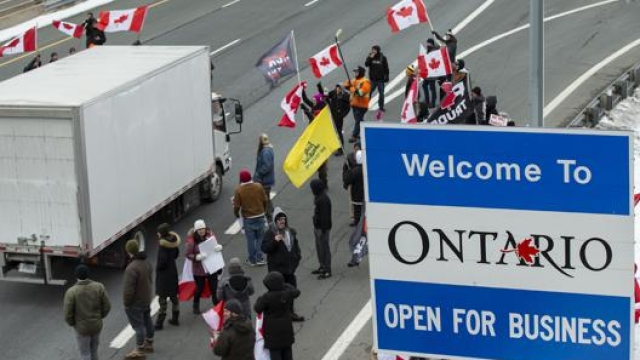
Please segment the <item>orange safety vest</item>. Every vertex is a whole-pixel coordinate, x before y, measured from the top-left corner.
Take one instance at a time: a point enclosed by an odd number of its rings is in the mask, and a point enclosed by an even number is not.
[[[351,94],[351,98],[350,105],[353,107],[368,109],[369,105],[371,88],[371,82],[365,77],[360,78],[352,80],[350,85],[349,81],[345,81],[345,86]],[[356,90],[360,90],[361,95],[357,94]]]

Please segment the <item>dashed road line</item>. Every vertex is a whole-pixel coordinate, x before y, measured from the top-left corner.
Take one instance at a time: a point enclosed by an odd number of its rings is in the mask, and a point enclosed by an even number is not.
[[[111,341],[110,346],[111,348],[122,349],[127,343],[131,338],[135,336],[135,333],[131,326],[132,325],[128,325]],[[151,318],[159,311],[159,305],[158,296],[156,296],[151,304]]]
[[[242,0],[234,0],[230,2],[221,6],[221,8],[225,8],[233,5],[241,1]]]
[[[213,56],[235,45],[241,41],[241,39],[237,39],[215,50],[210,53],[210,56]]]

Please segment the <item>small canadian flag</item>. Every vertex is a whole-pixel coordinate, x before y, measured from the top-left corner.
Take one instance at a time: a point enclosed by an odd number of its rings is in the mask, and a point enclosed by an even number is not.
[[[320,78],[327,74],[333,70],[343,65],[343,63],[339,53],[338,44],[333,44],[315,55],[309,59],[310,64],[313,72],[316,78]]]
[[[270,355],[269,350],[264,347],[264,325],[263,321],[264,319],[262,313],[258,313],[256,319],[256,325],[255,332],[256,330],[255,338],[256,340],[254,348],[254,356],[255,360],[270,360]]]
[[[35,51],[37,47],[37,31],[35,27],[29,29],[25,32],[19,36],[15,37],[0,47],[0,57],[27,52]]]
[[[422,23],[428,23],[429,19],[426,8],[422,0],[403,0],[390,8],[387,12],[387,20],[393,33],[395,33],[414,25]]]
[[[295,115],[297,112],[302,101],[302,92],[306,86],[306,82],[301,82],[288,92],[284,98],[281,103],[281,108],[283,109],[284,113],[278,125],[278,126],[294,128],[296,124]]]
[[[439,50],[432,51],[428,53],[421,43],[418,59],[419,74],[421,78],[436,78],[446,76],[452,74],[452,68],[447,48],[442,46]]]
[[[413,82],[411,84],[403,105],[401,115],[401,123],[417,123],[417,116],[414,105],[417,100],[418,94],[418,78],[414,78]]]
[[[100,12],[98,21],[99,25],[98,26],[102,31],[110,33],[125,31],[129,31],[138,33],[142,30],[148,7],[147,5],[136,8],[124,10],[116,10]]]
[[[57,20],[53,20],[52,25],[54,27],[60,31],[70,36],[77,38],[81,38],[84,32],[84,26]]]

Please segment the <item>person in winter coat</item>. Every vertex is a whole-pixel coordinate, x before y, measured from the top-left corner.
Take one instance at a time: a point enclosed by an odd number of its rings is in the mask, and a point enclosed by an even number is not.
[[[451,63],[453,63],[456,61],[457,49],[457,39],[450,28],[445,34],[444,38],[437,32],[435,30],[431,32],[438,40],[444,43],[448,50],[449,56]]]
[[[273,147],[269,140],[268,135],[264,133],[260,135],[256,163],[256,168],[253,177],[253,181],[262,185],[266,196],[267,201],[265,211],[268,222],[272,222],[273,206],[270,196],[271,189],[275,184],[275,166],[274,164],[275,160]]]
[[[429,78],[431,79],[425,79],[422,84],[424,93],[430,108],[433,108],[437,106],[437,83],[440,82],[439,79],[435,79]],[[432,38],[428,38],[426,44],[426,49],[427,53],[439,50],[441,48],[435,44],[435,40]]]
[[[167,299],[171,300],[172,306],[172,317],[168,323],[175,326],[179,325],[179,319],[178,284],[179,281],[176,260],[179,255],[179,247],[181,243],[181,239],[179,235],[171,230],[168,224],[164,223],[158,226],[157,231],[159,242],[156,265],[156,294],[158,297],[160,306],[158,315],[156,319],[155,330],[162,330],[164,321],[166,319],[168,306]]]
[[[136,335],[136,347],[129,353],[125,355],[125,359],[142,359],[146,358],[146,353],[153,353],[154,327],[151,318],[151,311],[150,307],[153,296],[152,284],[153,268],[145,253],[139,250],[138,240],[132,239],[125,244],[125,250],[132,260],[124,271],[123,301],[127,317],[131,326],[134,330]]]
[[[310,184],[314,197],[314,212],[313,219],[315,242],[316,250],[319,264],[319,268],[311,273],[317,274],[319,279],[325,279],[331,277],[331,263],[330,240],[330,234],[332,226],[331,215],[331,201],[322,182],[314,178]]]
[[[220,356],[222,360],[254,360],[255,331],[252,326],[250,318],[246,318],[241,305],[237,300],[231,299],[225,303],[224,312],[224,321],[223,328],[217,336],[213,350],[214,354]]]
[[[492,114],[493,115],[499,115],[499,111],[497,109],[497,97],[495,96],[488,96],[487,95],[485,105],[486,103],[485,110],[485,116],[483,124],[487,124]]]
[[[358,222],[362,215],[362,210],[364,203],[364,185],[362,165],[363,157],[362,150],[357,150],[355,153],[355,164],[347,168],[343,168],[343,186],[350,189],[350,196],[353,207],[353,218],[354,224]]]
[[[356,141],[360,138],[360,124],[364,119],[365,115],[368,110],[369,106],[371,87],[371,83],[365,76],[365,70],[362,66],[358,66],[354,71],[355,80],[345,81],[344,86],[350,94],[351,98],[351,106],[355,123],[354,124],[352,135],[348,142],[352,143]]]
[[[75,328],[77,342],[81,360],[98,360],[98,354],[99,338],[103,325],[103,319],[107,316],[111,309],[111,305],[107,294],[103,284],[89,279],[88,268],[82,264],[76,267],[75,272],[77,280],[76,284],[67,290],[64,297],[64,301],[63,310],[67,324]]]
[[[377,88],[379,93],[378,104],[379,108],[378,112],[377,119],[381,119],[381,112],[385,112],[384,106],[385,92],[385,85],[389,80],[389,68],[387,58],[381,51],[380,46],[374,44],[369,55],[365,61],[365,65],[369,70],[369,78],[371,82],[371,97]]]
[[[88,48],[98,45],[102,45],[106,43],[106,36],[103,30],[98,27],[98,23],[96,19],[91,16],[85,21],[86,46]]]
[[[300,291],[292,286],[285,283],[283,275],[278,272],[269,272],[265,277],[263,282],[268,291],[257,299],[254,308],[255,312],[263,314],[264,342],[265,348],[269,350],[271,360],[293,360],[292,351],[292,346],[295,341],[291,316],[291,302],[300,295]],[[316,181],[321,184],[320,180],[313,180]]]
[[[329,105],[334,123],[339,136],[342,147],[336,151],[335,155],[340,156],[344,154],[343,148],[344,146],[343,129],[344,119],[350,111],[350,103],[349,94],[345,92],[340,84],[337,84],[334,90],[330,91],[326,97],[326,101]]]
[[[253,182],[251,174],[247,169],[242,169],[239,174],[240,183],[236,188],[233,200],[233,208],[234,214],[237,218],[241,216],[246,239],[248,256],[247,263],[251,266],[266,265],[264,257],[261,251],[261,244],[266,225],[265,220],[267,197],[261,184]]]
[[[465,63],[463,59],[459,59],[453,65],[453,79],[452,81],[454,85],[462,81],[468,80],[469,75],[469,73],[465,66]],[[466,85],[470,82],[467,81]]]
[[[42,54],[36,54],[34,58],[23,68],[23,72],[25,73],[29,71],[33,70],[42,66],[41,55]]]
[[[473,124],[485,124],[485,97],[483,96],[481,88],[476,86],[471,91],[471,102],[473,110],[472,114],[469,116],[468,123]]]
[[[209,288],[213,305],[216,305],[218,301],[216,294],[216,290],[218,285],[218,275],[222,274],[222,269],[212,274],[207,273],[202,264],[202,260],[206,259],[206,254],[200,252],[199,245],[203,242],[211,238],[215,238],[213,232],[207,227],[205,222],[202,219],[195,221],[193,232],[188,235],[186,242],[186,257],[192,261],[192,271],[196,288],[193,300],[193,314],[200,314],[200,298],[208,282]],[[215,251],[222,252],[222,245],[216,243],[215,247]]]
[[[242,313],[247,319],[251,320],[251,309],[250,296],[254,294],[254,287],[251,278],[245,274],[245,273],[238,258],[232,258],[227,265],[227,276],[220,284],[217,290],[217,298],[221,301],[227,302],[234,299],[239,301],[242,307]]]
[[[277,207],[274,212],[274,222],[266,233],[263,240],[262,249],[267,256],[267,267],[269,272],[277,271],[282,274],[286,283],[297,288],[297,281],[295,273],[301,259],[301,252],[297,236],[297,231],[289,226],[287,216],[281,208]],[[292,321],[304,321],[305,318],[295,313],[292,301]]]

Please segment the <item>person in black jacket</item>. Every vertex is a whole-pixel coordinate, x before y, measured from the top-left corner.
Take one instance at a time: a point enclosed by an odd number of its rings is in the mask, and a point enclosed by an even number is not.
[[[90,14],[89,18],[85,22],[86,47],[89,48],[95,45],[102,45],[106,43],[106,36],[103,30],[100,29],[98,25],[98,21]]]
[[[444,43],[448,50],[449,56],[451,63],[456,63],[457,47],[457,39],[454,35],[451,29],[446,32],[443,38],[437,31],[433,30],[432,33],[436,38],[438,40]]]
[[[263,282],[268,291],[257,299],[254,308],[255,312],[263,314],[264,342],[265,348],[269,350],[271,360],[293,360],[292,351],[292,346],[295,340],[294,335],[291,314],[291,302],[300,295],[300,291],[292,286],[285,283],[283,275],[278,272],[269,272],[265,277]],[[314,179],[314,181],[321,183],[318,179]]]
[[[224,303],[224,318],[223,329],[216,335],[213,350],[214,354],[220,356],[222,360],[254,360],[255,332],[252,326],[250,318],[245,317],[242,306],[237,299],[232,299]]]
[[[334,123],[339,136],[342,147],[336,151],[335,156],[339,156],[344,155],[343,146],[344,148],[343,129],[344,118],[348,115],[351,108],[350,103],[350,98],[348,93],[344,91],[341,85],[337,84],[334,90],[330,91],[326,97],[326,101],[329,105]]]
[[[351,202],[353,207],[353,222],[356,223],[360,220],[364,203],[364,185],[362,165],[362,150],[356,150],[355,155],[355,164],[347,167],[343,167],[343,186],[349,189]]]
[[[373,96],[374,91],[378,88],[379,96],[378,101],[379,111],[384,112],[384,97],[385,83],[389,81],[389,70],[387,58],[381,51],[380,46],[374,44],[369,55],[365,61],[365,66],[369,68],[369,78],[371,82],[371,89],[370,96]]]
[[[319,264],[319,268],[311,273],[317,274],[319,279],[325,279],[331,277],[331,263],[330,240],[330,233],[332,225],[331,216],[331,201],[326,192],[323,182],[317,179],[313,179],[310,184],[314,197],[314,203],[315,207],[314,211],[313,220],[316,250]]]
[[[301,259],[301,252],[295,229],[289,227],[287,217],[280,207],[276,207],[274,211],[274,222],[264,236],[262,244],[262,251],[267,255],[267,267],[269,272],[276,271],[282,274],[286,283],[297,288],[297,281],[295,273]],[[292,301],[292,321],[304,321],[305,318],[295,313]]]
[[[179,304],[177,295],[178,293],[178,272],[176,264],[176,260],[179,255],[179,248],[181,241],[180,236],[171,230],[168,224],[164,223],[157,227],[159,242],[156,265],[156,295],[157,293],[160,307],[155,326],[155,330],[162,330],[164,321],[167,314],[167,299],[170,299],[172,306],[172,318],[168,321],[172,325],[179,326]]]
[[[23,72],[25,73],[29,71],[33,70],[42,66],[41,55],[42,54],[36,54],[34,58],[23,68]]]

